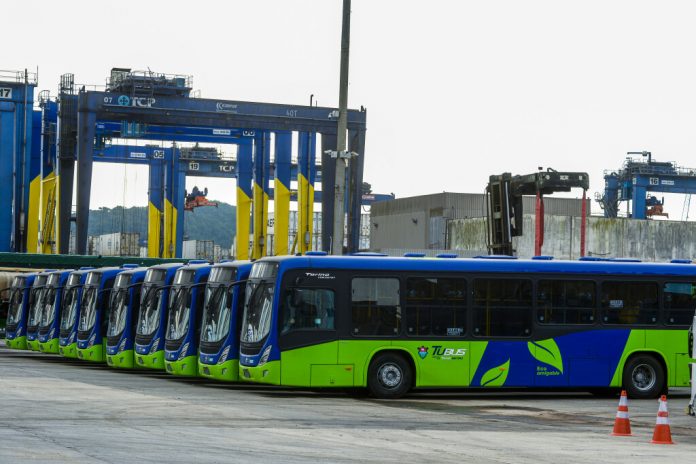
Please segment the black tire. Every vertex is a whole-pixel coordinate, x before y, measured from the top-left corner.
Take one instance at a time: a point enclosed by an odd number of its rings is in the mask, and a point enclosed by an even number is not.
[[[629,360],[624,366],[623,377],[623,384],[630,398],[643,399],[657,398],[665,391],[665,373],[661,363],[653,355],[637,355]]]
[[[389,353],[384,353],[375,357],[371,363],[368,372],[367,386],[371,395],[377,398],[390,399],[400,398],[406,394],[411,388],[413,375],[411,367],[404,357],[397,354]]]

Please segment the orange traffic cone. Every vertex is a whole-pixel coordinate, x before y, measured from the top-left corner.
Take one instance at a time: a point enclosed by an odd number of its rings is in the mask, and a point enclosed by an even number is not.
[[[621,393],[620,399],[617,411],[612,436],[632,436],[631,432],[628,408],[627,394],[624,389]]]
[[[656,423],[653,436],[651,443],[656,444],[674,444],[671,437],[671,432],[669,423],[667,403],[666,395],[662,395],[659,401],[659,409],[657,414]]]

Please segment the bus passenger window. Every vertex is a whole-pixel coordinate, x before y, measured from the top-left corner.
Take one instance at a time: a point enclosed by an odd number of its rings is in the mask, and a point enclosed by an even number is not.
[[[522,279],[475,279],[473,283],[474,306],[473,311],[473,332],[475,336],[490,337],[526,337],[531,334],[532,320],[532,286],[531,281]]]
[[[414,336],[430,335],[455,337],[460,336],[465,332],[466,310],[466,280],[451,278],[431,278],[419,277],[407,279],[405,308],[406,328],[407,335]]]
[[[658,288],[655,282],[629,282],[607,281],[602,284],[602,294],[603,322],[611,324],[655,324],[657,320],[658,300]]]
[[[281,315],[281,334],[285,334],[294,330],[334,330],[334,313],[335,309],[334,298],[335,294],[332,290],[324,289],[290,288],[284,291],[282,302]]]
[[[393,336],[400,333],[400,324],[401,314],[399,288],[399,280],[395,278],[353,278],[351,288],[351,333],[356,336]]]
[[[544,280],[539,280],[537,288],[537,320],[544,324],[593,324],[595,320],[596,294],[595,283],[590,281]]]
[[[676,325],[689,326],[692,324],[694,315],[696,308],[696,283],[684,282],[679,282],[675,283],[665,283],[663,289],[664,307],[665,313],[664,322],[669,325]]]

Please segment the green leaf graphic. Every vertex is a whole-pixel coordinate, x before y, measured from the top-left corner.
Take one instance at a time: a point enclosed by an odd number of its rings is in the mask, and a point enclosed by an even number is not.
[[[535,342],[528,342],[528,348],[533,357],[538,361],[542,363],[547,364],[555,368],[563,374],[563,362],[560,350],[554,339],[548,339]]]
[[[493,368],[489,370],[482,376],[481,381],[481,386],[499,387],[504,385],[509,371],[510,361],[509,358],[505,363]]]

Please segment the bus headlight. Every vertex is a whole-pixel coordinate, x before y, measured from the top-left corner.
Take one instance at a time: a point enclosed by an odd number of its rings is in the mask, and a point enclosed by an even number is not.
[[[88,346],[90,347],[93,346],[96,338],[96,333],[93,333],[89,340]]]
[[[52,328],[49,334],[49,339],[53,339],[55,335],[55,328]]]
[[[269,345],[264,351],[261,356],[259,360],[258,366],[261,366],[267,363],[271,352],[272,346]]]
[[[124,351],[126,343],[126,339],[123,339],[118,349],[119,353],[120,352]]]
[[[227,359],[229,354],[230,348],[230,346],[227,346],[223,351],[219,359],[218,360],[218,364],[222,364],[222,363],[226,362]]]
[[[189,347],[189,342],[185,343],[181,349],[178,359],[181,360],[186,357],[187,352]]]
[[[150,351],[150,354],[154,354],[157,350],[157,348],[159,344],[160,339],[156,339],[152,344]]]

